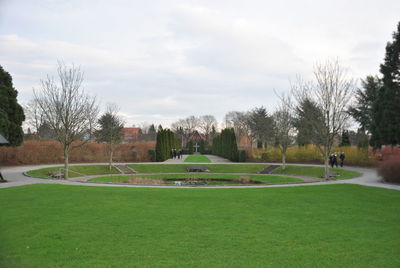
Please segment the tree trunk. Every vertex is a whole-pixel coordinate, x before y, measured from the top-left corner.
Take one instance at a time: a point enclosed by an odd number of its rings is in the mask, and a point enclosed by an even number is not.
[[[65,146],[64,149],[64,179],[67,180],[69,176],[68,177],[69,173],[68,171],[69,163],[69,146]]]
[[[113,157],[113,146],[111,142],[110,146],[110,150],[109,161],[109,169],[111,172],[112,167]]]
[[[282,170],[285,170],[286,160],[286,151],[282,152]]]
[[[329,157],[327,153],[325,153],[325,157],[324,162],[325,162],[324,173],[324,177],[327,181],[329,178]]]

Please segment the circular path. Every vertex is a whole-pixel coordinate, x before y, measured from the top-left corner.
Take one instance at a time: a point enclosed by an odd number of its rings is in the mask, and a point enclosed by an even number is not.
[[[25,185],[34,184],[57,184],[87,186],[126,187],[172,188],[193,188],[193,186],[178,186],[162,185],[158,186],[152,185],[131,185],[115,184],[93,183],[85,182],[44,179],[28,177],[24,175],[24,172],[34,169],[44,168],[49,167],[60,166],[60,164],[53,165],[44,165],[22,166],[1,168],[2,173],[4,177],[8,182],[4,183],[0,183],[0,188],[5,188]],[[346,169],[361,172],[363,176],[351,179],[317,182],[300,183],[292,184],[261,185],[231,186],[197,186],[194,188],[259,188],[282,187],[289,187],[336,184],[354,184],[384,188],[398,190],[400,190],[400,185],[389,184],[382,182],[381,178],[378,176],[375,168],[346,167]],[[79,163],[70,165],[83,165],[106,164],[108,163],[86,163],[88,164]],[[165,162],[164,164],[173,164],[177,162]],[[217,158],[214,163],[220,163]],[[322,166],[320,165],[308,165],[311,166]],[[128,163],[119,163],[123,165]],[[146,165],[150,163],[142,163]],[[267,165],[272,163],[264,163]],[[232,163],[233,166],[236,163]]]

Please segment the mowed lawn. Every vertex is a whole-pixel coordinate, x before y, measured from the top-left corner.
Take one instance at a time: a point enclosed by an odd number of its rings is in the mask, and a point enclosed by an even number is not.
[[[84,175],[95,175],[112,174],[116,174],[120,173],[115,167],[111,167],[111,171],[108,165],[80,165],[78,166],[70,166],[69,169],[69,177],[78,177]],[[51,178],[51,174],[58,171],[61,168],[63,168],[63,166],[59,166],[57,167],[53,167],[31,170],[25,173],[30,176],[44,178]]]
[[[207,163],[212,161],[206,156],[198,154],[194,154],[196,155],[190,155],[183,161],[186,162],[190,162]]]
[[[293,175],[306,176],[318,178],[322,178],[324,175],[324,167],[318,166],[310,166],[290,165],[286,165],[284,170],[280,167],[276,169],[271,173],[276,174],[280,174]],[[338,175],[337,177],[333,177],[330,179],[346,179],[361,176],[361,173],[356,171],[347,170],[344,168],[331,168],[330,170]]]
[[[333,185],[250,189],[155,189],[98,187],[55,185],[34,185],[0,189],[0,267],[400,267],[400,191],[353,185]]]

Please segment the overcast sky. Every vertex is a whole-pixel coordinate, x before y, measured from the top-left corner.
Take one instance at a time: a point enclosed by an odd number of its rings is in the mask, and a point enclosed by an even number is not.
[[[19,102],[24,103],[32,99],[32,91],[47,74],[55,74],[58,59],[81,66],[85,73],[84,90],[98,97],[103,108],[108,102],[118,103],[127,125],[138,124],[144,122],[168,125],[175,120],[192,115],[213,114],[220,121],[228,111],[244,111],[262,105],[272,112],[276,105],[277,99],[274,92],[287,92],[296,75],[311,77],[313,63],[338,57],[343,65],[349,68],[349,74],[359,79],[371,74],[377,74],[384,55],[386,42],[390,40],[400,18],[400,0],[362,1],[337,0],[333,1],[249,1],[237,0],[167,1],[99,1],[79,0],[75,1],[55,0],[42,1],[0,0],[0,65],[12,75],[15,87],[19,92]]]

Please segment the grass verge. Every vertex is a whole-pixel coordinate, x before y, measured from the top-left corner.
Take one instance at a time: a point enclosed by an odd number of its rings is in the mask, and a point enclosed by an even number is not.
[[[116,174],[121,173],[114,167],[113,166],[110,172],[109,167],[108,165],[83,165],[81,166],[70,166],[69,168],[71,171],[75,171],[81,174],[90,175]],[[44,178],[51,178],[50,174],[56,171],[61,168],[64,168],[61,166],[57,166],[59,167],[42,168],[42,169],[31,170],[27,172],[26,171],[27,175],[35,177]],[[69,172],[69,177],[77,177],[82,176],[78,174],[73,172]]]
[[[0,189],[0,202],[2,206],[0,213],[0,267],[111,267],[213,267],[399,267],[400,227],[400,196],[398,191],[355,185],[339,185],[246,189],[148,189],[49,185],[42,184]]]
[[[284,170],[280,167],[274,170],[272,174],[280,174],[295,175],[313,177],[318,178],[322,178],[324,173],[324,167],[314,166],[306,166],[290,165],[286,165],[285,170]],[[332,171],[336,172],[339,176],[330,179],[347,179],[357,177],[362,175],[360,172],[352,171],[341,168],[333,168]]]
[[[212,161],[206,156],[198,154],[194,154],[196,155],[190,155],[183,161],[186,162],[191,162],[204,163],[208,163]]]

